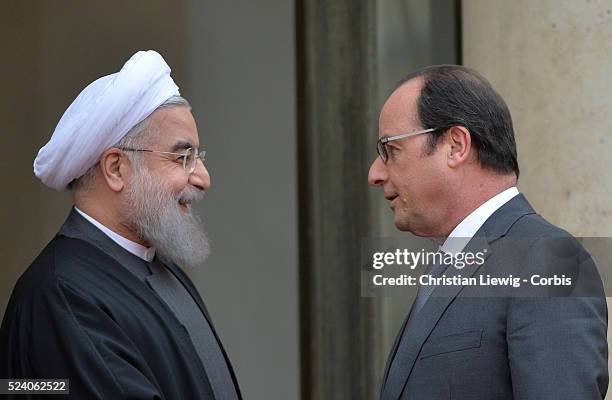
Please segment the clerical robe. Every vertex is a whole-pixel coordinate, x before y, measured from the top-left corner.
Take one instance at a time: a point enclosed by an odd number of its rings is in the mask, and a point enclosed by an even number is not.
[[[17,282],[4,316],[0,330],[0,378],[69,378],[70,397],[78,399],[216,399],[206,370],[187,331],[168,306],[149,285],[130,270],[140,263],[144,269],[146,263],[118,246],[73,210],[59,234],[51,241]],[[210,318],[201,298],[191,281],[181,269],[171,263],[165,263],[168,268],[185,287],[209,323],[224,359],[224,364],[215,367],[229,369],[238,399],[240,394],[233,370],[212,325]]]

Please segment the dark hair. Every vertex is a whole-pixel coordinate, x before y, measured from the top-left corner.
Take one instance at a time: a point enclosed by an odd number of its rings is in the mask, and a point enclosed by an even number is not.
[[[502,173],[514,172],[519,177],[516,147],[511,117],[506,103],[485,78],[475,71],[466,67],[457,65],[436,65],[417,70],[400,81],[397,87],[412,79],[421,77],[424,81],[417,103],[419,120],[424,128],[448,128],[455,125],[463,126],[468,129],[481,166]],[[439,129],[429,135],[426,152],[432,154],[446,129]]]

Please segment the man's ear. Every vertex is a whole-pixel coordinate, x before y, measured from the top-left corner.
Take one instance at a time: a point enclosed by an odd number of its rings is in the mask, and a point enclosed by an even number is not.
[[[115,192],[120,192],[124,187],[126,183],[126,173],[125,156],[123,152],[116,148],[110,148],[103,153],[100,158],[100,168],[104,179],[108,187]]]
[[[471,136],[469,130],[462,126],[453,126],[447,130],[447,143],[449,148],[447,156],[448,167],[455,168],[466,162],[470,158],[471,144]]]

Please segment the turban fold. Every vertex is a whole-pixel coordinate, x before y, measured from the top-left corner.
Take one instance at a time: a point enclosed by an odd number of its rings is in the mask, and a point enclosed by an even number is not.
[[[63,114],[48,143],[40,149],[34,163],[34,173],[44,184],[57,190],[67,190],[69,182],[83,175],[91,167],[97,163],[101,154],[122,139],[131,128],[143,120],[168,99],[179,94],[178,88],[170,76],[170,68],[159,53],[150,50],[137,52],[125,64],[119,72],[99,78],[84,89]]]

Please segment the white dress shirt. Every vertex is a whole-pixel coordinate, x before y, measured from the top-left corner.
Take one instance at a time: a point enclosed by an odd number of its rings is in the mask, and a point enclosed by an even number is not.
[[[99,229],[111,239],[124,249],[142,259],[149,262],[154,258],[156,249],[153,247],[148,248],[130,240],[122,236],[111,230],[75,206],[76,211],[87,220]]]
[[[489,199],[471,213],[456,226],[439,249],[445,253],[455,254],[462,251],[470,240],[492,214],[514,197],[520,193],[516,187],[511,187]]]

